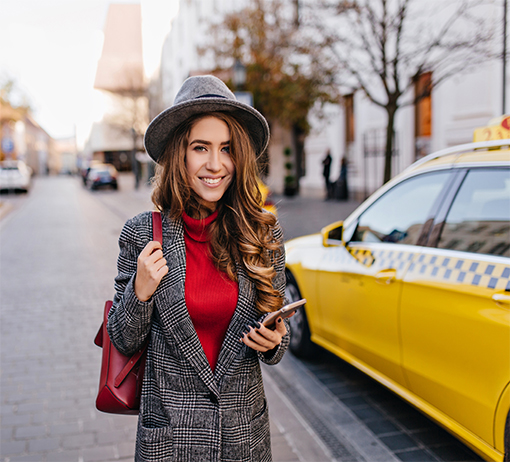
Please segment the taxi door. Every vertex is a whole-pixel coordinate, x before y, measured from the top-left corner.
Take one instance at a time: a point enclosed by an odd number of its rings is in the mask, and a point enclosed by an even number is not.
[[[445,171],[419,175],[402,181],[387,191],[365,210],[354,224],[355,231],[347,246],[327,247],[323,252],[317,277],[318,296],[323,339],[313,339],[341,356],[343,351],[399,384],[405,384],[401,366],[401,346],[399,330],[399,305],[402,289],[402,281],[414,257],[422,249],[416,245],[423,226],[432,215],[432,210],[438,206],[440,194],[446,186],[451,174]],[[350,233],[346,228],[344,234]]]
[[[457,433],[471,432],[482,437],[487,445],[494,446],[494,428],[495,410],[502,393],[510,378],[510,171],[506,169],[479,169],[464,170],[464,178],[452,204],[446,202],[438,214],[429,242],[432,247],[425,247],[416,261],[412,263],[404,278],[401,307],[401,321],[404,369],[411,390],[432,406],[443,411],[431,410],[442,416],[447,426],[459,424],[465,429],[455,427]]]

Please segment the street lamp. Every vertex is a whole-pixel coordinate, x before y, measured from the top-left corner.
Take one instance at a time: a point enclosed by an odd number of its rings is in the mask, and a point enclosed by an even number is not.
[[[236,91],[243,89],[246,83],[246,68],[240,60],[236,59],[234,63],[233,70],[233,80],[234,86]]]
[[[239,59],[236,59],[232,68],[232,79],[234,87],[234,93],[237,100],[249,105],[253,107],[253,96],[251,92],[247,91],[243,91],[246,86],[247,76],[247,70],[245,66]]]

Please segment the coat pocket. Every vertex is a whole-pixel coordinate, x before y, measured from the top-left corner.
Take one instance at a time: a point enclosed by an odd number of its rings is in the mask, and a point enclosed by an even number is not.
[[[251,424],[250,446],[251,452],[251,460],[259,462],[272,460],[271,451],[270,430],[269,415],[267,402],[264,398],[264,408],[252,419]]]
[[[139,421],[138,429],[135,460],[138,462],[169,462],[174,460],[173,453],[173,445],[172,430],[171,426],[152,428],[146,427]]]

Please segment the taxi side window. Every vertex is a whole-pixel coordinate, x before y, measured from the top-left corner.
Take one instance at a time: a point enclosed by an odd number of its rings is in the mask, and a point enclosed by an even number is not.
[[[443,171],[424,174],[408,179],[397,185],[383,195],[362,214],[351,241],[364,242],[378,242],[397,243],[415,245],[418,240],[422,226],[430,216],[431,209],[445,185],[451,172]]]
[[[439,248],[510,257],[510,169],[474,169],[469,171],[460,188],[447,215],[438,245]]]

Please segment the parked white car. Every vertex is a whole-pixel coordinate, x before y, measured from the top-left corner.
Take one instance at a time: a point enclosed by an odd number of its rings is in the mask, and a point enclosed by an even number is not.
[[[24,162],[15,160],[6,161],[0,162],[0,191],[4,191],[9,190],[27,192],[29,191],[31,183],[32,169],[25,164]]]

